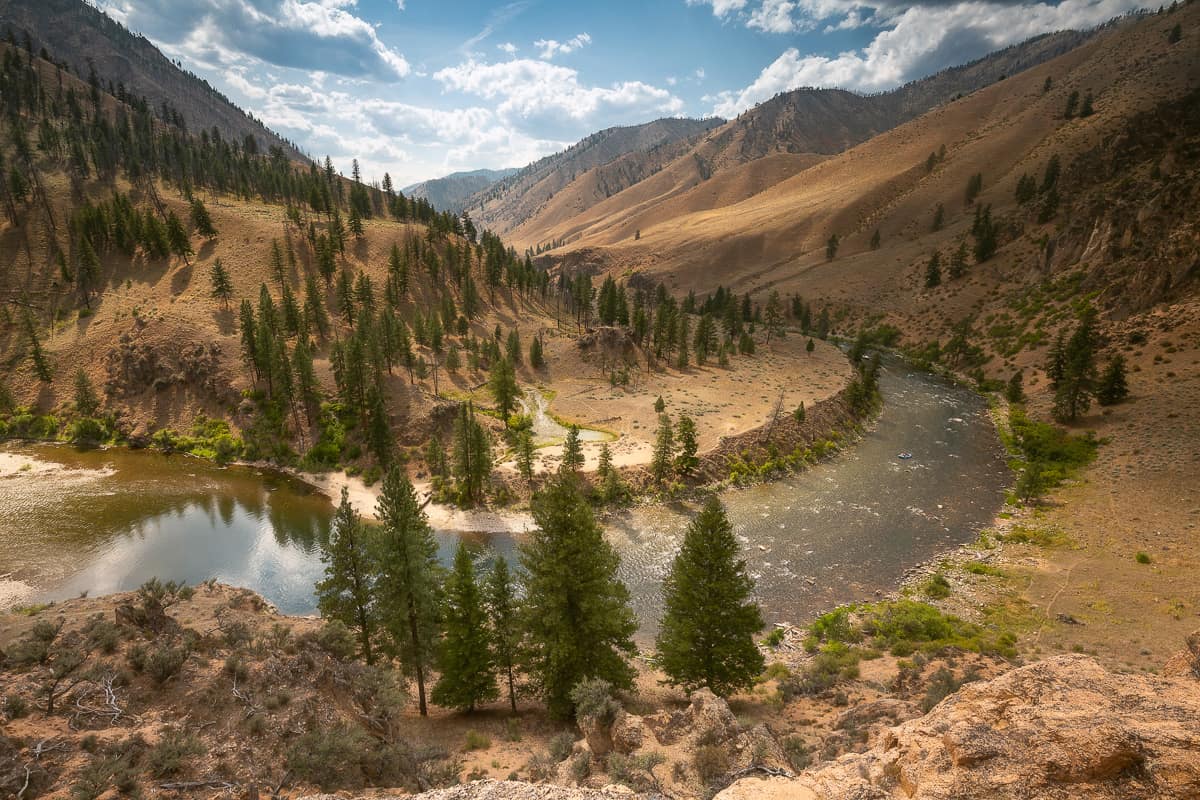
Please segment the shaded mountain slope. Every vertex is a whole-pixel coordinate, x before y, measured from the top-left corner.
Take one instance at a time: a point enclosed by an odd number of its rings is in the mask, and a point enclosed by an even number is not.
[[[304,155],[293,145],[236,106],[204,80],[180,69],[165,56],[145,37],[134,34],[83,0],[0,0],[0,32],[11,31],[17,43],[23,45],[27,33],[35,55],[44,47],[51,58],[65,62],[75,74],[86,80],[92,67],[107,82],[122,85],[133,96],[146,98],[157,114],[165,103],[184,119],[188,128],[194,131],[216,128],[224,138],[244,141],[247,136],[252,136],[259,150],[265,152],[270,146],[281,146],[290,157],[303,160]]]

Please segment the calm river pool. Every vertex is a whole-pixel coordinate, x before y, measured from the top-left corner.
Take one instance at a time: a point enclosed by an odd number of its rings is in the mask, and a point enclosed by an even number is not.
[[[287,614],[314,613],[313,584],[322,576],[321,549],[327,539],[333,507],[325,497],[297,480],[247,467],[220,468],[198,459],[124,450],[78,451],[67,446],[12,444],[0,446],[0,579],[32,588],[33,599],[44,600],[132,589],[153,576],[195,583],[210,578],[255,589]],[[1009,475],[982,398],[937,378],[892,364],[881,373],[885,410],[863,440],[808,472],[771,484],[726,492],[723,498],[745,550],[768,622],[801,621],[836,603],[873,597],[875,590],[892,588],[905,570],[943,550],[974,538],[1000,507]],[[659,586],[694,508],[676,505],[637,508],[609,519],[609,535],[622,557],[622,577],[630,588],[645,636],[653,633],[661,608]],[[468,534],[438,531],[441,556],[448,564],[457,541],[466,537],[484,557],[514,558],[521,534]]]

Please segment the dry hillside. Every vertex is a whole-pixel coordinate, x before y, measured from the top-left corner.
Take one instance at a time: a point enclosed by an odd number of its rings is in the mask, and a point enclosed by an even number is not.
[[[237,107],[205,81],[178,68],[145,37],[134,34],[83,0],[1,0],[0,5],[0,31],[11,35],[23,46],[27,36],[35,55],[44,48],[67,64],[76,75],[87,80],[92,66],[105,81],[121,85],[133,95],[146,98],[157,111],[165,102],[181,115],[192,130],[217,129],[226,137],[241,140],[250,135],[264,152],[271,146],[280,146],[293,158],[303,158],[294,146]]]
[[[915,117],[937,105],[989,85],[1074,48],[1092,36],[1090,32],[1068,31],[1042,36],[908,84],[893,91],[868,96],[835,89],[800,89],[783,93],[710,130],[648,151],[634,150],[597,165],[571,155],[576,148],[540,162],[560,170],[556,180],[569,182],[552,193],[540,192],[531,197],[509,192],[499,197],[487,196],[484,217],[518,245],[536,248],[558,240],[586,239],[596,220],[621,221],[621,237],[634,237],[641,222],[635,219],[640,212],[653,206],[656,214],[676,214],[722,206],[747,198],[815,163],[819,156],[836,154]],[[747,165],[746,176],[726,176],[725,172]],[[513,214],[515,206],[534,208]]]

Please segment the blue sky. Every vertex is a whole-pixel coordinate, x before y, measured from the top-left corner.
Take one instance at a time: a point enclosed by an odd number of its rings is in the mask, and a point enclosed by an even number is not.
[[[662,116],[732,116],[780,92],[803,86],[830,86],[870,92],[884,90],[1048,30],[1095,25],[1138,6],[1137,0],[1063,0],[1059,3],[970,0],[930,0],[922,5],[888,0],[647,0],[631,2],[396,0],[92,0],[95,4],[226,93],[232,99],[315,157],[329,155],[344,173],[357,157],[367,178],[377,179],[388,171],[398,186],[468,168],[519,166],[563,148],[600,128],[644,122]]]

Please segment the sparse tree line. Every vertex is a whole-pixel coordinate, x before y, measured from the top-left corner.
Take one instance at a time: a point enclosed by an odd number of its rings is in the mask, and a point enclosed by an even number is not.
[[[379,526],[364,524],[343,492],[326,555],[326,577],[317,585],[321,614],[353,630],[360,654],[367,662],[396,662],[415,683],[419,710],[426,715],[429,703],[470,712],[502,697],[515,712],[519,696],[537,697],[555,717],[570,717],[575,712],[579,685],[602,680],[615,689],[632,689],[635,671],[629,660],[637,653],[632,637],[637,628],[626,588],[617,577],[618,555],[606,541],[573,471],[564,469],[533,496],[532,511],[536,528],[521,550],[515,571],[502,557],[483,567],[461,542],[448,572],[438,563],[436,542],[405,472],[394,467],[386,476],[376,510]],[[752,599],[753,587],[723,508],[714,497],[691,523],[664,586],[665,613],[657,644],[659,663],[670,683],[691,690],[705,685],[722,696],[750,686],[764,665],[753,639],[764,623]]]

